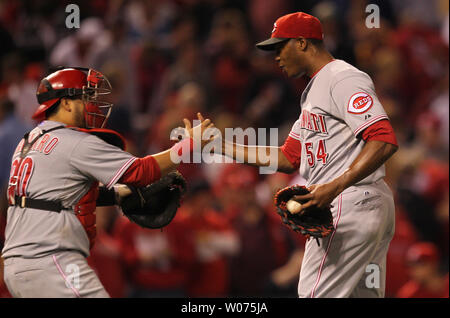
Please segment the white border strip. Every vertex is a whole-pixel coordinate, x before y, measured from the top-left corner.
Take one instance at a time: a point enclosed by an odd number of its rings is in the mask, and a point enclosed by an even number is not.
[[[379,115],[364,123],[353,132],[356,137],[360,132],[374,123],[380,120],[384,119],[388,119],[388,116],[383,114],[384,115]]]
[[[56,257],[57,256],[53,255],[53,260],[59,272],[63,278],[66,283],[66,285],[70,287],[76,296],[76,297],[81,298],[81,296],[77,289],[67,280],[67,278],[64,273],[62,269],[57,261]]]
[[[108,184],[107,187],[109,189],[114,185],[123,174],[134,161],[138,159],[136,157],[132,157],[119,169],[115,175]]]
[[[289,135],[291,137],[294,139],[298,140],[299,142],[300,140],[300,136],[292,132],[290,132]]]
[[[321,276],[324,264],[327,256],[334,236],[337,230],[338,223],[340,219],[341,214],[342,202],[342,193],[339,198],[338,205],[338,210],[337,217],[336,221],[334,225],[335,229],[331,235],[326,251],[322,259],[319,269],[317,278],[314,286],[311,292],[311,298],[314,298],[316,289],[319,283]]]

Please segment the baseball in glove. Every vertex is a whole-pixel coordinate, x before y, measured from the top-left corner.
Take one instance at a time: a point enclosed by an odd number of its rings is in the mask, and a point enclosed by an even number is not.
[[[281,217],[283,222],[293,230],[302,234],[308,238],[313,237],[317,239],[325,237],[331,234],[334,229],[332,214],[330,208],[320,208],[312,206],[298,213],[293,214],[288,210],[286,205],[288,201],[296,195],[304,195],[309,193],[306,187],[298,185],[292,185],[279,190],[275,196],[274,202],[277,208],[277,212]]]
[[[169,224],[175,216],[178,209],[181,203],[181,199],[186,190],[186,182],[184,178],[178,171],[171,172],[164,176],[159,180],[145,187],[139,188],[128,186],[133,193],[123,199],[120,205],[125,216],[135,223],[145,228],[156,229],[161,228]]]

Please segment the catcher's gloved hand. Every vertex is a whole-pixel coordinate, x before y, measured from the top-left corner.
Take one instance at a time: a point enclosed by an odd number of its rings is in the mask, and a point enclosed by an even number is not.
[[[311,236],[315,238],[320,238],[328,236],[334,230],[333,219],[330,208],[319,208],[315,206],[312,206],[298,213],[293,214],[287,210],[286,203],[296,195],[303,195],[309,193],[305,186],[293,185],[279,190],[275,196],[275,204],[277,208],[277,212],[281,217],[283,222],[293,230],[302,234],[308,238]]]
[[[123,212],[129,219],[142,227],[154,229],[161,228],[169,224],[175,216],[177,210],[180,205],[181,199],[186,190],[186,182],[182,175],[178,172],[170,172],[159,180],[145,187],[137,188],[130,186],[132,194],[124,198],[120,204]]]

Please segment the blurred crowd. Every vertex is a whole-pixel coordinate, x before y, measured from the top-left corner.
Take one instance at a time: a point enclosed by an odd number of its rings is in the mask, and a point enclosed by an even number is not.
[[[308,79],[291,80],[281,73],[272,55],[255,49],[255,43],[268,37],[277,17],[291,12],[303,11],[317,16],[322,22],[326,46],[335,58],[343,59],[369,74],[373,78],[378,96],[389,116],[401,147],[387,164],[386,180],[395,194],[396,208],[396,231],[388,253],[386,297],[448,297],[449,203],[449,3],[445,0],[391,0],[387,1],[341,0],[316,1],[272,0],[91,0],[77,1],[81,15],[81,28],[71,30],[66,27],[66,5],[75,1],[45,0],[0,0],[0,129],[0,180],[2,187],[0,202],[0,249],[3,243],[7,207],[4,193],[8,180],[11,155],[21,137],[36,124],[30,119],[37,106],[35,94],[39,81],[57,65],[93,67],[104,73],[111,80],[115,104],[108,126],[126,136],[129,151],[137,156],[157,153],[173,145],[168,136],[173,127],[181,126],[183,117],[192,119],[199,110],[220,128],[230,127],[279,128],[279,146],[283,143],[292,125],[300,114],[299,99]],[[256,168],[230,163],[181,165],[179,170],[187,179],[190,188],[174,221],[162,230],[145,230],[130,222],[115,207],[97,208],[98,238],[88,260],[112,297],[219,297],[226,296],[295,297],[305,240],[281,224],[273,205],[273,195],[279,188],[304,181],[296,174],[259,174]],[[380,28],[367,28],[365,24],[368,3],[378,4],[380,11]],[[0,277],[0,296],[9,296]]]

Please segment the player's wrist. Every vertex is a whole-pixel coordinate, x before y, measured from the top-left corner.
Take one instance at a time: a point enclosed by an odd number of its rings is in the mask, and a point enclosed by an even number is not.
[[[345,182],[345,178],[342,176],[341,176],[331,181],[331,183],[335,190],[335,197],[337,196],[350,186]]]
[[[116,204],[120,204],[121,203],[123,198],[131,194],[132,192],[130,188],[126,185],[121,184],[117,184],[112,188],[114,189],[115,199]]]
[[[173,158],[177,159],[176,162],[178,163],[187,162],[191,159],[191,155],[194,151],[194,147],[195,143],[193,138],[191,137],[186,137],[171,147],[170,151],[170,155],[172,159],[173,162],[174,160]]]

